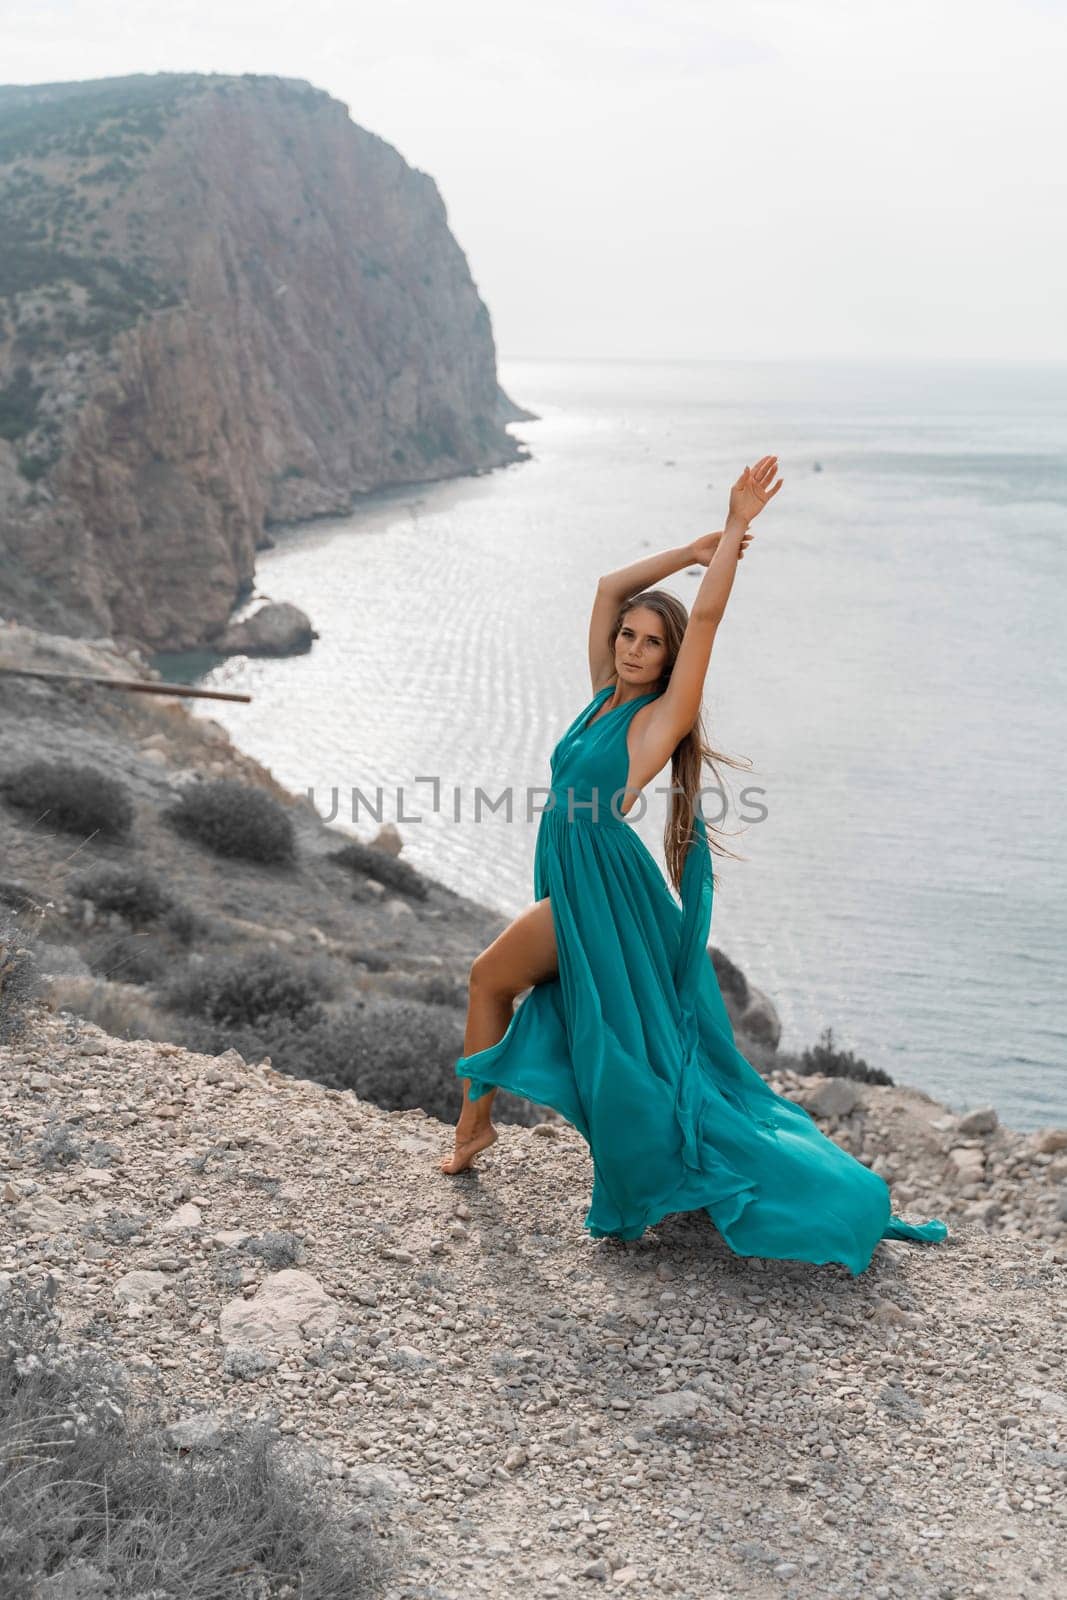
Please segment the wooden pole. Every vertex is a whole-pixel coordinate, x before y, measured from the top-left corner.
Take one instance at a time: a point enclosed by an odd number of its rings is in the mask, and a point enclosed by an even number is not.
[[[90,683],[105,688],[152,694],[166,694],[188,697],[207,698],[250,703],[252,698],[249,694],[193,687],[187,685],[139,679],[127,679],[50,670],[12,667],[0,664],[0,674],[32,678],[46,681]]]

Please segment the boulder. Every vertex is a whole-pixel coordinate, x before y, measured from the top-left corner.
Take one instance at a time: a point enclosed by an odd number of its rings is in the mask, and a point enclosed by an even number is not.
[[[985,1176],[985,1157],[982,1149],[972,1146],[958,1146],[948,1150],[949,1172],[959,1182],[965,1185],[969,1183],[982,1182]]]
[[[395,857],[401,854],[403,847],[403,840],[395,823],[391,821],[385,821],[369,842],[371,847],[385,852]]]
[[[305,1339],[327,1335],[340,1321],[341,1309],[309,1272],[287,1268],[270,1275],[251,1300],[240,1298],[230,1301],[223,1309],[219,1320],[223,1343],[255,1347],[261,1345],[283,1347],[300,1345]]]
[[[30,1235],[51,1234],[73,1226],[77,1220],[77,1216],[71,1209],[46,1193],[39,1193],[29,1197],[16,1207],[13,1215],[16,1228]]]
[[[816,1086],[807,1090],[799,1097],[800,1103],[813,1117],[834,1118],[849,1116],[855,1109],[864,1107],[865,1101],[861,1088],[855,1081],[845,1078],[829,1078]]]
[[[309,651],[313,639],[318,637],[307,616],[301,609],[286,602],[277,603],[269,602],[249,617],[231,625],[212,643],[212,648],[223,654],[283,656]]]
[[[699,1396],[688,1388],[656,1394],[645,1400],[642,1408],[648,1416],[657,1420],[691,1418],[695,1416],[699,1408]]]
[[[199,1228],[202,1223],[202,1214],[198,1206],[192,1203],[184,1203],[178,1207],[166,1221],[161,1224],[162,1231],[178,1231]]]
[[[168,1441],[177,1449],[190,1450],[212,1450],[221,1448],[226,1428],[216,1412],[206,1411],[197,1413],[169,1425],[165,1430]]]
[[[984,1106],[973,1110],[961,1117],[957,1125],[957,1132],[964,1137],[970,1137],[992,1133],[998,1127],[998,1117],[995,1108],[991,1106]]]
[[[115,1296],[130,1306],[145,1306],[166,1287],[167,1279],[163,1272],[151,1270],[135,1270],[124,1274],[115,1284],[114,1291]]]
[[[749,981],[747,1003],[737,1017],[737,1027],[751,1039],[777,1049],[781,1034],[781,1022],[773,1001],[761,990]]]

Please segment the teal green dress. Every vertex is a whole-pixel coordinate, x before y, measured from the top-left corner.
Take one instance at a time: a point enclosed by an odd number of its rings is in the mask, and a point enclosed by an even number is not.
[[[666,1215],[702,1208],[737,1255],[843,1264],[854,1277],[866,1269],[880,1238],[935,1241],[948,1235],[942,1220],[910,1224],[893,1213],[885,1181],[821,1132],[806,1110],[774,1092],[738,1049],[708,949],[713,897],[712,862],[701,814],[684,864],[679,907],[653,855],[620,811],[629,768],[626,734],[633,714],[660,691],[642,695],[591,720],[615,689],[612,683],[597,693],[561,737],[550,757],[552,784],[538,828],[534,864],[534,898],[550,897],[557,944],[558,975],[529,989],[498,1043],[456,1061],[456,1076],[471,1079],[469,1097],[475,1101],[495,1086],[555,1109],[582,1133],[593,1159],[592,1195],[583,1225],[591,1236],[634,1239]]]

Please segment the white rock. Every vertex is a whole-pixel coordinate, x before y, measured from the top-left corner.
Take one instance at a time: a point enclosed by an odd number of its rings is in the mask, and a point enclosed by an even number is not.
[[[989,1133],[995,1130],[998,1124],[998,1118],[996,1110],[991,1106],[985,1106],[973,1110],[960,1118],[957,1131],[963,1136],[968,1137]]]
[[[192,1203],[185,1203],[178,1207],[175,1211],[162,1225],[162,1231],[179,1231],[185,1229],[201,1227],[202,1215],[199,1207]]]
[[[216,1069],[224,1073],[230,1070],[243,1070],[247,1064],[241,1054],[235,1048],[231,1047],[214,1058],[213,1065]]]
[[[984,1177],[985,1159],[983,1150],[971,1147],[954,1147],[948,1153],[949,1160],[956,1175],[964,1182],[980,1181]]]
[[[696,1415],[699,1403],[697,1394],[691,1390],[683,1389],[652,1396],[645,1403],[644,1408],[649,1415],[659,1418],[686,1418]]]
[[[220,1331],[225,1344],[288,1346],[298,1345],[308,1338],[326,1335],[340,1320],[340,1308],[310,1273],[297,1269],[283,1269],[267,1278],[251,1300],[235,1299],[224,1307],[220,1317]]]
[[[160,1271],[146,1270],[136,1270],[125,1274],[114,1286],[114,1296],[130,1305],[142,1306],[148,1303],[166,1287],[167,1281],[166,1275]]]
[[[813,1116],[828,1118],[847,1116],[858,1107],[864,1106],[863,1093],[857,1083],[847,1078],[829,1078],[823,1083],[801,1095],[801,1104]]]
[[[1067,1416],[1067,1395],[1058,1391],[1045,1389],[1037,1385],[1023,1383],[1016,1386],[1020,1397],[1037,1401],[1040,1412],[1050,1415],[1063,1417]]]
[[[226,1247],[236,1248],[243,1244],[251,1235],[249,1231],[237,1229],[223,1229],[211,1235],[214,1241]]]
[[[382,824],[373,838],[369,841],[372,848],[381,850],[395,857],[399,856],[403,848],[403,841],[395,822],[387,821]]]
[[[30,1234],[52,1233],[73,1225],[78,1214],[46,1193],[39,1193],[23,1201],[13,1212],[15,1225],[20,1231]]]
[[[390,1468],[373,1465],[361,1465],[351,1469],[348,1476],[349,1485],[353,1492],[362,1496],[381,1498],[410,1493],[412,1489],[411,1479],[403,1468]]]
[[[170,1425],[165,1430],[169,1443],[180,1449],[214,1450],[220,1446],[224,1430],[223,1424],[216,1413],[208,1411],[195,1414]]]

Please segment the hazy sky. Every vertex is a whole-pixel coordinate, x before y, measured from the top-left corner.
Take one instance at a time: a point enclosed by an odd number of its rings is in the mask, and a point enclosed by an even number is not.
[[[491,316],[500,353],[512,356],[942,357],[1067,359],[1067,183],[1067,0],[540,0],[525,6],[502,0],[256,0],[170,0],[166,8],[107,0],[0,0],[0,82],[31,83],[159,71],[261,72],[305,78],[346,103],[351,116],[435,178]]]

